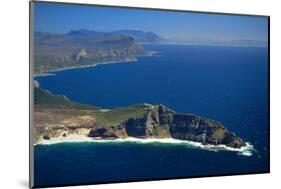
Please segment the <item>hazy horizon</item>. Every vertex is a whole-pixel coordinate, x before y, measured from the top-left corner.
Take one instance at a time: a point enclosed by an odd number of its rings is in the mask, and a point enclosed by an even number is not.
[[[50,3],[36,2],[34,8],[34,30],[40,32],[46,32],[63,34],[73,30],[85,29],[90,30],[108,32],[125,29],[132,30],[141,30],[145,32],[152,32],[166,39],[181,41],[234,41],[245,40],[268,42],[268,17],[229,15],[208,14],[206,13],[182,12],[177,12],[153,10],[149,9],[145,10],[141,9],[132,9],[116,7],[84,6],[86,5],[71,5],[55,3]]]

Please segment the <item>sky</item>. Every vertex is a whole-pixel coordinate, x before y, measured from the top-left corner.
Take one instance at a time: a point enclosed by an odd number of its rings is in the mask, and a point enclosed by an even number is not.
[[[155,10],[132,9],[124,8],[100,7],[94,6],[72,5],[36,2],[34,9],[34,30],[36,31],[56,33],[66,33],[72,30],[85,29],[100,31],[113,31],[123,29],[134,29],[153,32],[164,38],[180,40],[197,40],[201,41],[208,40],[222,41],[229,40],[248,40],[267,41],[268,33],[268,21],[266,17],[228,15],[208,14],[185,12],[159,11]]]

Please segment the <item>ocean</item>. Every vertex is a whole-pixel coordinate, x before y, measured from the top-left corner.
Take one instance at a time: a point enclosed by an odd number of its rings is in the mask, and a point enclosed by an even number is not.
[[[155,142],[149,143],[143,143],[130,141],[120,143],[112,142],[102,143],[92,142],[70,143],[61,143],[49,145],[35,145],[35,186],[83,184],[138,180],[177,178],[267,172],[269,171],[268,156],[268,121],[268,55],[267,48],[257,47],[237,47],[215,46],[185,45],[144,45],[147,49],[158,52],[155,56],[139,57],[136,62],[99,65],[92,67],[54,72],[54,76],[35,77],[41,87],[50,91],[55,94],[64,95],[75,102],[90,104],[104,108],[125,107],[134,104],[141,103],[162,104],[178,112],[195,114],[220,121],[226,128],[254,146],[254,150],[248,155],[230,151],[212,151],[188,145],[160,143]]]

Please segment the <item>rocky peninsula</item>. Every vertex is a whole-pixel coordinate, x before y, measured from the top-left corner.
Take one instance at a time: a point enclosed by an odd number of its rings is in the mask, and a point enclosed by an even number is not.
[[[128,35],[107,33],[95,33],[86,31],[75,31],[65,34],[60,34],[39,32],[35,32],[34,53],[34,73],[37,75],[43,75],[49,72],[82,67],[94,66],[98,64],[108,63],[136,61],[138,56],[149,56],[153,54],[153,52],[147,50],[137,43],[133,37]]]
[[[131,138],[142,139],[175,139],[185,141],[199,142],[203,145],[212,145],[216,146],[223,145],[230,148],[237,149],[246,146],[245,142],[235,134],[227,130],[220,122],[188,113],[178,113],[161,104],[156,105],[148,104],[140,104],[134,105],[124,108],[118,108],[107,110],[92,106],[73,102],[64,96],[60,96],[54,95],[48,91],[43,89],[38,86],[34,86],[34,102],[35,106],[34,121],[34,142],[39,143],[43,141],[50,141],[57,138],[61,139],[73,136],[79,137],[80,136],[92,140],[111,140]]]

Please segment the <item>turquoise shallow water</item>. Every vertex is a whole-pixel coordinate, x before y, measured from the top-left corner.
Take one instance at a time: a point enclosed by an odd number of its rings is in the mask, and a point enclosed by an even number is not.
[[[73,184],[118,181],[184,177],[202,176],[224,174],[248,173],[268,171],[268,121],[267,48],[199,46],[166,45],[150,45],[145,47],[162,53],[151,57],[141,57],[137,62],[102,65],[91,68],[68,70],[57,72],[56,76],[36,77],[42,87],[51,91],[56,94],[62,94],[78,102],[91,104],[105,108],[122,107],[137,103],[163,104],[179,112],[191,112],[203,116],[218,120],[223,123],[225,127],[234,132],[243,139],[253,144],[256,151],[250,156],[242,156],[235,152],[223,151],[215,152],[181,145],[152,143],[148,144],[129,143],[66,143],[50,145],[35,145],[35,182],[37,186],[48,185]]]

